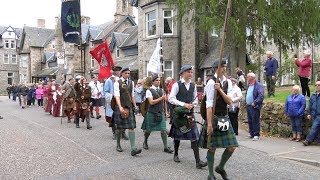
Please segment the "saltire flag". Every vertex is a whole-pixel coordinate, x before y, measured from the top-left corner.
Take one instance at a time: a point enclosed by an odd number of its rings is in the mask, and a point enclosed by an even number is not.
[[[61,12],[61,24],[62,28],[63,38],[65,42],[80,44],[80,39],[81,21],[80,6],[80,2],[81,1],[77,0],[64,1],[66,0],[62,1]]]
[[[156,47],[147,65],[147,71],[150,72],[158,74],[162,73],[161,72],[160,52],[162,47],[161,46],[161,41],[159,37],[157,41]]]
[[[101,44],[99,45],[94,49],[90,51],[90,54],[96,59],[100,66],[100,71],[98,76],[98,80],[103,80],[109,78],[111,75],[111,70],[114,65],[114,63],[111,52],[110,51],[109,46],[107,42],[107,40],[106,40]]]

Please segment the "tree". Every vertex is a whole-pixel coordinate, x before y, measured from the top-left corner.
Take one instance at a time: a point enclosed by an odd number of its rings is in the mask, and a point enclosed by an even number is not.
[[[228,31],[228,35],[233,37],[233,42],[239,45],[244,44],[248,40],[253,47],[256,43],[257,36],[262,36],[262,41],[267,38],[273,40],[275,44],[285,50],[293,46],[299,47],[302,39],[303,39],[307,42],[311,42],[313,38],[319,36],[320,26],[320,0],[233,0],[229,22]],[[227,0],[165,0],[169,5],[177,9],[177,18],[186,22],[197,25],[196,28],[203,32],[209,32],[213,28],[217,31],[221,30],[223,24]],[[249,30],[251,34],[247,36]],[[193,12],[189,10],[193,8]]]

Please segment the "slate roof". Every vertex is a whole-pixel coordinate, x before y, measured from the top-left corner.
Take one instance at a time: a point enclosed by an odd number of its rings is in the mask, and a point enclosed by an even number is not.
[[[98,36],[99,32],[100,34],[101,32],[103,30],[98,27],[85,24],[82,24],[81,26],[82,30],[81,28],[82,38],[82,43],[86,43],[94,39]],[[92,39],[88,39],[90,34],[91,38]]]
[[[123,43],[121,43],[120,48],[123,48],[133,46],[137,44],[138,42],[138,26],[132,26],[134,27],[130,27],[125,30],[124,31],[124,32],[128,32],[129,29],[131,31],[129,36],[127,37]]]
[[[212,67],[214,60],[219,58],[220,49],[221,43],[221,39],[219,38],[215,39],[214,39],[211,45],[210,50],[210,51],[203,61],[200,64],[200,69],[212,68]],[[223,54],[223,58],[227,58],[230,59],[229,56],[230,49],[225,48]]]
[[[30,39],[30,47],[45,47],[53,38],[54,40],[54,31],[53,29],[39,28],[35,27],[31,27],[25,26],[24,28],[24,32]]]
[[[47,62],[56,62],[57,61],[57,57],[55,56],[55,52],[46,52],[43,54],[43,58],[42,63],[45,64]]]

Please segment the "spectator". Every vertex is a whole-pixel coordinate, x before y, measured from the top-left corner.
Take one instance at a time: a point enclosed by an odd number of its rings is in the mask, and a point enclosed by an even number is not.
[[[19,105],[23,106],[21,107],[24,108],[26,107],[26,103],[27,99],[28,89],[25,85],[23,82],[20,88],[20,91],[19,92],[22,97],[21,96],[22,102],[23,103]]]
[[[262,107],[262,103],[264,99],[264,88],[262,84],[257,81],[256,81],[254,73],[248,73],[247,77],[248,85],[246,96],[247,114],[248,121],[249,127],[249,138],[252,138],[253,141],[256,141],[260,139],[260,112]]]
[[[276,77],[278,66],[278,62],[273,56],[273,52],[269,51],[266,52],[267,60],[264,66],[265,66],[264,71],[265,69],[266,81],[267,85],[268,97],[275,96],[274,94],[275,92],[275,87]]]
[[[35,90],[33,85],[31,84],[29,84],[28,87],[27,99],[27,103],[28,107],[30,107],[34,98]]]
[[[312,126],[307,136],[306,140],[303,141],[303,144],[306,146],[310,145],[316,138],[318,134],[320,131],[320,106],[318,105],[320,102],[320,97],[319,99],[320,91],[320,81],[319,79],[316,83],[316,92],[311,96],[310,100],[308,116],[307,117],[308,119],[313,121]]]
[[[142,79],[139,79],[136,86],[134,90],[134,96],[136,103],[137,108],[138,106],[138,112],[134,113],[139,115],[141,114],[141,110],[142,96],[143,90]]]
[[[41,107],[43,107],[43,91],[42,84],[39,84],[37,89],[36,90],[36,97],[38,102],[38,106]]]
[[[11,99],[11,94],[13,91],[13,89],[11,84],[10,83],[6,89],[8,94],[9,99]]]
[[[243,96],[242,95],[241,89],[237,86],[237,80],[233,78],[230,79],[232,83],[232,88],[231,92],[228,93],[228,97],[229,95],[232,101],[233,102],[229,105],[228,106],[228,115],[230,119],[232,127],[233,127],[235,135],[238,135],[238,117],[240,105],[240,102]]]
[[[206,85],[207,83],[210,79],[212,79],[213,74],[211,73],[207,73],[206,76]]]
[[[243,71],[238,67],[236,68],[236,72],[238,79],[238,86],[241,90],[242,91],[246,89],[245,86],[245,79]]]
[[[202,98],[204,86],[204,85],[202,80],[199,76],[196,83],[197,93],[198,103],[200,103]]]
[[[304,96],[308,95],[306,96],[310,97],[310,90],[308,84],[311,70],[312,64],[312,59],[310,58],[311,52],[310,50],[305,50],[303,53],[303,57],[305,57],[301,60],[296,57],[295,60],[295,62],[298,67],[298,74],[300,81],[300,82],[302,89],[302,93]]]
[[[288,96],[286,100],[285,107],[284,111],[285,115],[289,116],[291,121],[292,131],[293,137],[289,140],[298,142],[301,140],[302,128],[302,117],[303,117],[306,106],[306,100],[304,96],[300,94],[299,95],[300,88],[298,85],[294,85],[292,88],[292,94]]]

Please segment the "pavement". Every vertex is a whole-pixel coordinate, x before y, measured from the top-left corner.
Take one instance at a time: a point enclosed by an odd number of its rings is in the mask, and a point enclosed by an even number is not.
[[[248,132],[246,129],[239,129],[239,134],[237,138],[239,145],[247,148],[262,152],[272,157],[277,157],[311,165],[318,167],[320,167],[320,145],[315,145],[305,146],[300,142],[290,141],[289,138],[271,137],[260,137],[260,140],[256,141],[252,141],[252,139],[247,138]],[[200,113],[196,113],[196,119],[201,119]],[[199,112],[199,107],[195,107],[195,112]]]
[[[179,152],[181,163],[172,162],[173,154],[163,153],[163,147],[159,132],[153,132],[149,138],[149,150],[144,150],[136,157],[130,156],[130,141],[121,141],[124,152],[120,153],[115,150],[115,142],[112,138],[111,130],[103,119],[91,119],[93,130],[87,130],[84,122],[80,124],[80,128],[75,128],[74,123],[67,123],[65,118],[57,118],[45,113],[40,107],[34,106],[22,110],[17,103],[13,102],[4,96],[0,96],[0,115],[4,117],[0,122],[0,180],[25,179],[104,179],[116,180],[125,179],[143,180],[156,179],[191,179],[207,179],[208,171],[207,167],[201,170],[196,169],[192,150],[188,141],[181,141]],[[239,146],[225,167],[228,174],[233,179],[243,179],[247,180],[258,179],[272,180],[277,179],[299,179],[315,180],[320,178],[319,156],[320,158],[320,146],[303,146],[302,143],[292,142],[286,139],[267,137],[263,137],[258,141],[253,141],[245,138],[247,134],[245,130],[241,130],[238,137]],[[142,116],[136,116],[137,125],[136,132],[136,143],[138,148],[142,148],[143,138],[143,132],[140,128],[143,120]],[[223,149],[217,149],[215,157],[215,166],[219,163]],[[200,148],[200,158],[205,161],[207,150]],[[172,148],[172,139],[168,137],[168,143]],[[200,120],[200,115],[196,113],[196,119]],[[220,176],[216,175],[217,179],[221,180]]]

